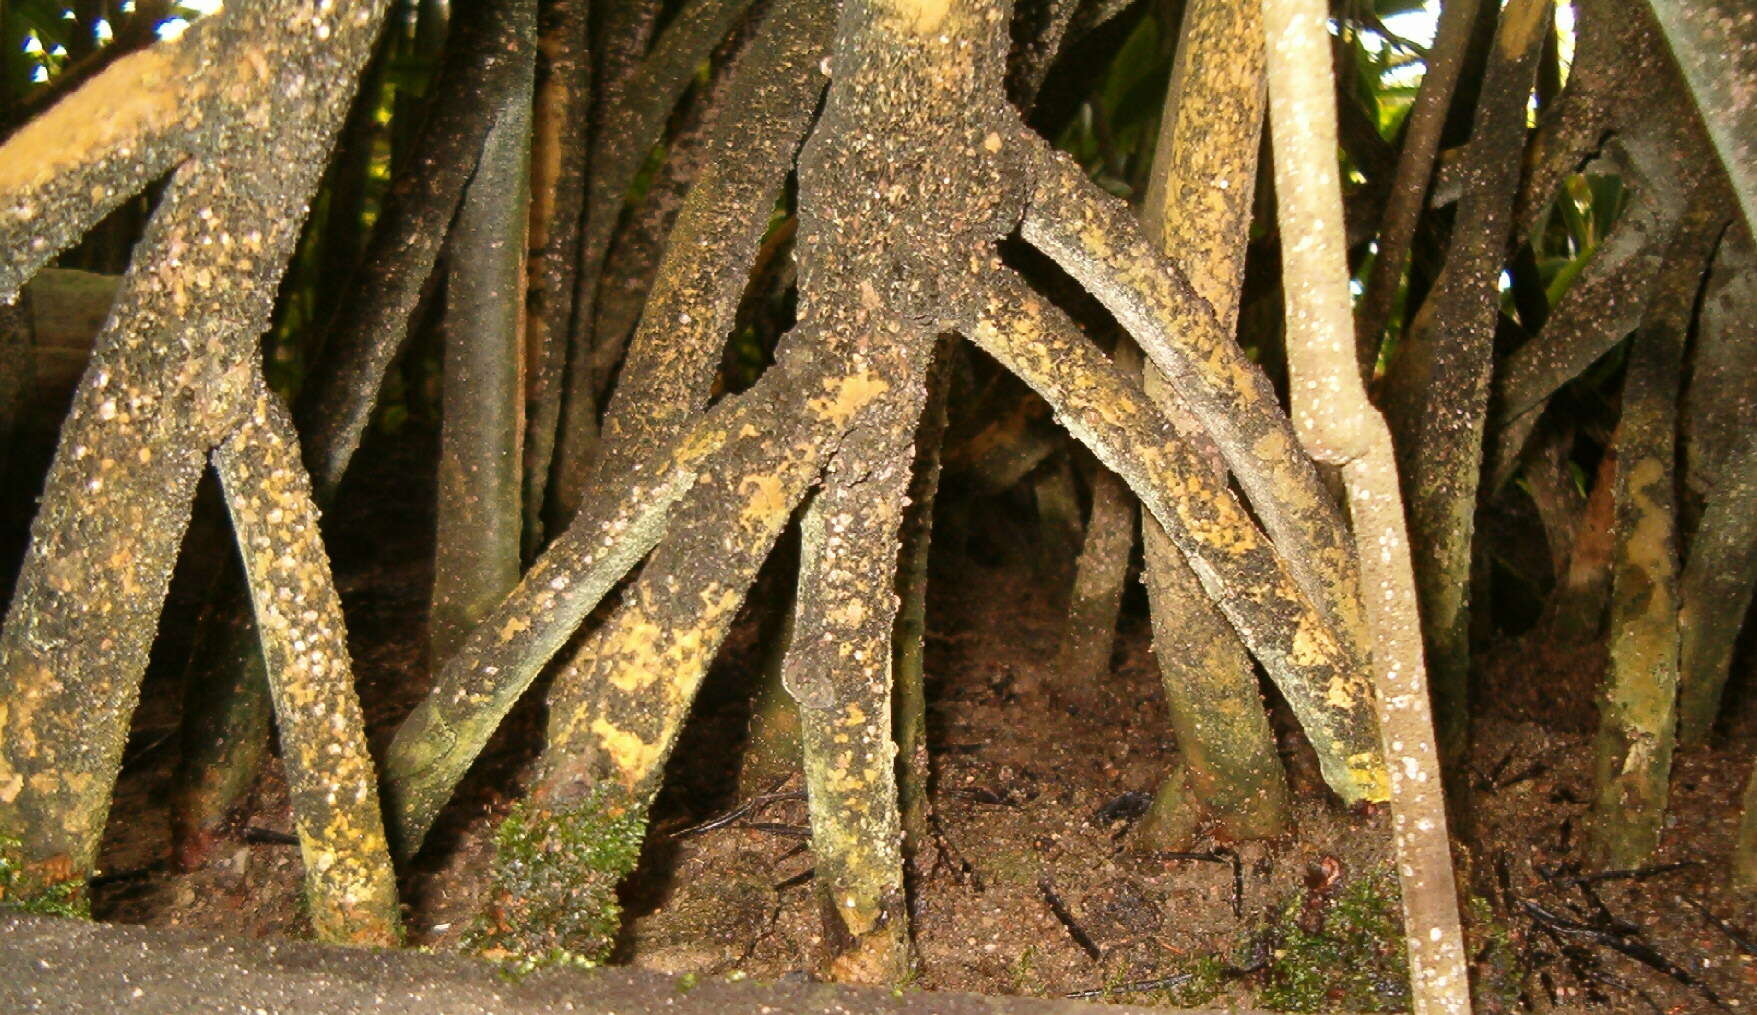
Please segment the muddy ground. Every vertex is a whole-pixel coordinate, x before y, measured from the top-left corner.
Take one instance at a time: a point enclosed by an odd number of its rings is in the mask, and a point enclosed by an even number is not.
[[[1133,821],[1175,756],[1149,646],[1144,596],[1132,585],[1104,693],[1071,706],[1051,669],[1061,628],[1060,594],[1010,523],[987,522],[960,552],[940,554],[933,571],[927,651],[936,840],[918,861],[911,902],[922,988],[1040,996],[1076,995],[1136,1004],[1249,1004],[1303,1010],[1400,1010],[1406,1004],[1384,812],[1341,810],[1321,787],[1309,749],[1278,709],[1277,726],[1297,801],[1297,830],[1280,842],[1232,844],[1203,840],[1179,856],[1138,848]],[[1495,716],[1479,723],[1472,760],[1471,911],[1480,1011],[1700,1012],[1757,1008],[1757,905],[1728,891],[1724,867],[1757,728],[1749,687],[1715,750],[1680,758],[1666,835],[1655,867],[1629,876],[1593,869],[1582,860],[1589,735]],[[810,884],[812,862],[799,777],[739,774],[749,697],[786,568],[777,566],[753,598],[709,681],[657,807],[642,867],[625,888],[626,928],[616,961],[669,971],[799,978],[814,966],[820,943]],[[174,763],[186,625],[200,597],[177,584],[120,783],[94,900],[105,921],[299,937],[306,934],[298,856],[279,767],[272,762],[206,867],[184,875],[171,867],[165,798]],[[380,748],[423,690],[430,491],[423,486],[432,440],[413,428],[370,444],[329,525],[371,737]],[[508,807],[542,734],[539,710],[530,702],[515,713],[451,808],[405,884],[411,942],[446,949],[468,926],[487,861],[494,818]],[[978,518],[1029,517],[1000,500],[971,513]]]

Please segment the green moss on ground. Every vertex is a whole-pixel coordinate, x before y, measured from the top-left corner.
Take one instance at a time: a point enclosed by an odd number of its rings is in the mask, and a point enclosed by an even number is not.
[[[1510,1011],[1518,1006],[1527,972],[1513,929],[1506,921],[1498,917],[1489,901],[1473,894],[1468,900],[1465,931],[1468,953],[1477,957],[1472,983],[1473,1004],[1479,1012]]]
[[[521,804],[508,815],[497,831],[495,866],[487,909],[466,941],[466,947],[488,957],[508,961],[517,973],[555,964],[588,965],[604,961],[613,946],[622,919],[615,888],[636,866],[646,826],[646,809],[618,787],[600,786],[583,800],[564,809],[551,812]]]
[[[81,882],[76,880],[44,885],[27,876],[22,842],[14,837],[0,836],[0,908],[14,912],[85,919],[90,919],[90,902]]]
[[[1280,909],[1271,934],[1275,944],[1258,1001],[1269,1009],[1293,1012],[1320,1012],[1341,1009],[1363,1012],[1404,1011],[1409,1007],[1408,962],[1401,920],[1399,887],[1393,871],[1382,867],[1351,879],[1320,905],[1321,920],[1314,920],[1305,891],[1294,894]]]

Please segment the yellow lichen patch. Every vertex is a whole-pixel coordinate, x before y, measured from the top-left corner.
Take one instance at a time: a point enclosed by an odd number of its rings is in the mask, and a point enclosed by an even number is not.
[[[530,625],[528,621],[521,617],[514,617],[508,619],[498,632],[499,638],[503,643],[510,640],[518,634],[528,629]]]
[[[680,444],[675,456],[678,465],[685,467],[693,465],[716,451],[724,445],[729,434],[722,428],[703,426],[696,430]],[[747,423],[741,436],[755,436]]]
[[[1252,455],[1261,461],[1274,462],[1284,460],[1291,452],[1284,434],[1277,430],[1268,430],[1252,444]]]
[[[612,670],[609,679],[613,686],[626,693],[636,693],[650,686],[664,670],[657,646],[664,632],[661,628],[638,616],[630,622],[625,630],[608,651],[614,653],[621,663]]]
[[[706,622],[713,622],[739,607],[743,597],[736,591],[731,589],[723,589],[716,593],[705,590],[701,595],[703,606],[702,619]]]
[[[891,386],[871,370],[864,370],[847,376],[826,380],[824,387],[828,395],[810,400],[809,408],[824,421],[843,426],[858,412],[888,390]]]
[[[866,607],[863,601],[856,598],[848,601],[841,606],[830,611],[828,618],[834,625],[846,628],[858,627],[864,620],[866,616]]]
[[[203,91],[197,82],[188,82],[178,43],[165,42],[123,57],[61,101],[50,113],[26,123],[0,150],[0,193],[20,193],[43,186],[58,176],[114,147],[137,147],[142,140],[170,127],[197,105]]]
[[[950,8],[950,0],[889,0],[890,8],[915,31],[919,33],[926,33],[936,30],[943,21]]]
[[[1354,783],[1363,789],[1363,799],[1373,802],[1382,802],[1388,800],[1390,795],[1389,774],[1378,754],[1371,752],[1361,752],[1348,756],[1347,766]]]
[[[662,753],[660,745],[647,743],[634,733],[621,729],[604,718],[593,720],[591,730],[598,738],[603,749],[626,779],[632,782],[637,781],[656,766]]]
[[[1078,235],[1082,251],[1098,261],[1109,260],[1111,253],[1110,238],[1105,222],[1087,222]]]
[[[741,514],[742,523],[751,526],[761,526],[765,521],[778,513],[788,511],[791,506],[787,501],[785,486],[780,477],[771,473],[748,476],[740,481],[739,494],[745,498],[745,506]]]
[[[1315,666],[1326,660],[1328,653],[1327,639],[1309,622],[1301,622],[1294,632],[1290,653],[1293,664],[1303,667]]]
[[[1328,684],[1325,702],[1332,707],[1339,709],[1348,709],[1353,707],[1356,702],[1348,681],[1340,675],[1332,676]]]

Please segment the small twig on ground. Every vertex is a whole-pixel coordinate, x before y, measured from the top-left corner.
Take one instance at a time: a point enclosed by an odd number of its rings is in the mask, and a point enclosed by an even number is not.
[[[1089,935],[1080,925],[1055,891],[1048,877],[1046,876],[1039,880],[1040,893],[1056,918],[1063,925],[1077,945],[1095,962],[1102,961],[1102,951]]]
[[[1549,771],[1549,765],[1540,761],[1536,761],[1518,772],[1492,784],[1492,789],[1498,791],[1518,784],[1540,776]]]
[[[952,842],[941,824],[937,809],[930,811],[929,816],[932,833],[936,842],[938,860],[936,864],[936,870],[939,863],[949,864],[954,878],[961,885],[967,885],[980,895],[986,888],[979,874]]]
[[[807,883],[815,877],[815,867],[809,867],[797,874],[783,880],[772,887],[778,893],[797,886]]]
[[[1568,919],[1528,899],[1520,900],[1521,908],[1543,929],[1553,935],[1562,935],[1607,947],[1668,976],[1685,986],[1693,988],[1722,1010],[1731,1010],[1710,987],[1670,960],[1640,937],[1639,929],[1614,917],[1599,899],[1588,894],[1611,926],[1603,927]]]
[[[1561,867],[1539,865],[1538,872],[1545,880],[1554,884],[1570,886],[1581,886],[1614,880],[1640,880],[1700,865],[1700,861],[1677,861],[1638,868],[1609,870],[1585,874],[1564,874]]]
[[[810,839],[810,829],[805,826],[773,822],[754,822],[745,826],[749,829],[783,837],[801,839]]]
[[[1708,922],[1730,938],[1740,950],[1749,955],[1757,955],[1757,946],[1750,937],[1717,916],[1701,901],[1691,896],[1679,896],[1682,900],[1700,913]]]
[[[1235,917],[1242,917],[1243,895],[1243,879],[1242,860],[1235,851],[1226,847],[1219,847],[1208,851],[1153,851],[1142,854],[1145,858],[1163,860],[1189,860],[1227,864],[1231,867],[1233,876],[1233,887],[1231,899],[1231,907]]]
[[[1135,981],[1114,986],[1086,989],[1065,994],[1064,998],[1085,1000],[1124,994],[1139,993],[1172,988],[1183,985],[1193,978],[1192,973],[1181,973],[1149,980]]]
[[[731,809],[713,817],[670,833],[670,838],[679,839],[698,835],[730,825],[754,811],[774,803],[805,798],[803,790],[781,792],[773,788],[769,791],[752,797]],[[774,785],[779,786],[786,780],[782,780]]]

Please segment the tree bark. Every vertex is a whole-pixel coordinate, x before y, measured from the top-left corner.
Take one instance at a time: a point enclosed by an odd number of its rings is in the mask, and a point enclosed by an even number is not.
[[[434,581],[429,619],[429,657],[437,665],[453,653],[473,625],[517,585],[521,559],[526,313],[526,252],[530,210],[531,128],[535,50],[536,0],[520,0],[506,5],[517,43],[516,69],[504,93],[449,236],[446,294],[443,413],[438,470]]]
[[[64,428],[0,644],[0,685],[9,689],[0,741],[0,831],[18,838],[29,884],[80,889],[93,867],[127,728],[205,453],[251,419],[260,337],[321,169],[383,15],[384,2],[299,6],[241,3],[219,24],[236,34],[232,60],[198,48],[149,49],[116,64],[60,109],[120,100],[114,89],[140,85],[137,71],[196,56],[239,77],[205,114],[215,127],[212,143],[177,169],[141,244]],[[155,146],[152,121],[97,118],[108,126],[86,144],[62,148],[51,162],[59,173],[19,192],[0,179],[0,207],[16,207],[16,200],[47,201],[65,181],[84,177],[116,190],[139,186],[138,163],[104,168],[132,143]],[[32,144],[25,131],[0,150],[0,165],[17,166]],[[217,31],[181,37],[210,47],[226,37]],[[189,88],[199,98],[205,85],[199,74]],[[53,110],[32,126],[57,120]]]
[[[1698,0],[1687,4],[1676,0],[1648,0],[1681,69],[1731,184],[1747,228],[1757,233],[1757,22],[1737,0]]]
[[[1552,12],[1548,0],[1517,0],[1501,13],[1494,49],[1486,69],[1463,170],[1467,182],[1443,271],[1413,319],[1386,377],[1385,411],[1394,433],[1415,555],[1426,563],[1416,576],[1442,754],[1449,759],[1461,758],[1468,737],[1469,597],[1471,558],[1501,273],[1519,181],[1520,162],[1508,153],[1524,149],[1526,106]]]
[[[1387,767],[1415,1015],[1470,1012],[1471,996],[1450,851],[1442,774],[1422,657],[1413,568],[1389,429],[1366,397],[1356,352],[1332,106],[1323,83],[1331,79],[1325,5],[1317,0],[1263,0],[1278,213],[1281,229],[1290,379],[1295,415],[1305,444],[1321,460],[1343,466],[1371,629],[1377,720]],[[1516,5],[1508,14],[1511,24],[1531,26],[1515,19],[1531,14]]]
[[[1595,798],[1592,813],[1592,849],[1614,867],[1636,867],[1648,861],[1658,845],[1667,802],[1676,731],[1679,657],[1678,530],[1675,466],[1678,401],[1686,340],[1707,260],[1724,220],[1713,208],[1712,190],[1704,187],[1674,235],[1647,316],[1631,345],[1616,438],[1618,461],[1615,507],[1615,549],[1611,571],[1609,670],[1594,747]]]
[[[288,412],[258,374],[253,378],[254,402],[250,415],[215,452],[214,460],[225,494],[252,597],[268,683],[278,719],[283,762],[306,871],[306,895],[314,928],[320,940],[387,947],[400,943],[397,890],[382,822],[373,761],[367,750],[363,716],[353,685],[341,604],[321,540],[310,480],[300,464],[297,441]]]
[[[1212,306],[1219,331],[1234,336],[1254,203],[1265,96],[1260,8],[1255,2],[1196,0],[1185,7],[1179,57],[1173,70],[1142,213],[1143,227],[1163,255],[1186,274],[1195,293]],[[1222,837],[1237,839],[1271,837],[1285,830],[1289,817],[1288,791],[1251,658],[1156,520],[1143,517],[1144,581],[1149,595],[1154,644],[1174,730],[1182,755],[1136,835],[1139,844],[1162,849],[1188,849],[1196,819],[1207,818]],[[1217,479],[1225,479],[1224,459],[1162,371],[1149,364],[1144,375],[1144,389],[1176,428],[1213,466]]]

